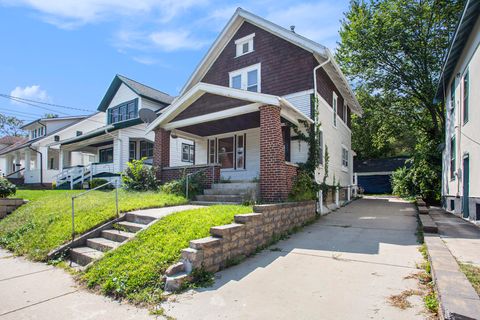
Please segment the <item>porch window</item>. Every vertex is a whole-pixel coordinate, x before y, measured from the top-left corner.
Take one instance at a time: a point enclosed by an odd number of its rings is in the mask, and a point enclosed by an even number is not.
[[[182,162],[186,162],[193,163],[194,161],[194,146],[189,144],[183,143],[182,144]]]
[[[456,164],[456,140],[454,135],[451,139],[450,148],[450,176],[451,180],[454,180],[455,178]]]
[[[130,141],[129,144],[129,161],[136,159],[136,145],[137,147],[136,141]]]
[[[107,123],[109,124],[127,120],[134,119],[138,117],[138,98],[133,100],[129,101],[108,109],[107,114]]]
[[[261,92],[260,78],[261,70],[261,64],[257,64],[252,66],[242,69],[230,72],[230,87],[233,88],[245,90],[255,92]]]
[[[218,159],[220,164],[223,169],[227,169],[235,167],[234,166],[234,138],[232,137],[228,137],[226,138],[222,138],[218,139]]]
[[[211,164],[216,163],[215,156],[215,152],[216,148],[215,145],[215,140],[208,140],[208,163]]]
[[[464,124],[468,122],[469,104],[469,71],[467,71],[463,79],[463,122]]]
[[[140,144],[140,158],[144,158],[144,157],[148,158],[152,158],[153,156],[153,143],[145,141],[141,141]]]
[[[246,140],[246,136],[245,134],[243,135],[238,135],[236,139],[237,143],[236,154],[236,168],[239,169],[245,169],[245,160]]]
[[[99,162],[102,163],[112,163],[113,161],[113,149],[111,146],[110,148],[100,149],[99,152]]]

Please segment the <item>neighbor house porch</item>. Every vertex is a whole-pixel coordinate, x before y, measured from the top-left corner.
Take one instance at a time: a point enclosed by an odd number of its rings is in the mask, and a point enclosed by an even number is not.
[[[221,182],[259,182],[261,198],[266,201],[281,201],[286,199],[289,193],[297,171],[297,166],[291,162],[293,158],[298,162],[305,155],[292,155],[292,125],[299,125],[299,120],[311,121],[286,100],[275,96],[200,83],[179,99],[148,127],[155,128],[154,164],[160,168],[159,178],[163,182],[179,177],[185,169],[190,172],[203,170],[208,173],[208,183]],[[170,141],[172,137],[188,139],[194,141],[194,160],[190,166],[175,166],[170,163]]]
[[[71,189],[76,184],[82,184],[87,181],[97,178],[101,178],[106,180],[119,182],[121,173],[125,170],[129,161],[134,160],[146,159],[147,163],[151,163],[153,156],[153,134],[145,136],[144,128],[134,127],[128,127],[121,130],[115,129],[115,125],[109,125],[77,137],[62,141],[59,153],[60,172],[55,178],[57,185],[67,184]],[[72,153],[82,153],[85,159],[83,163],[76,163],[72,161]]]

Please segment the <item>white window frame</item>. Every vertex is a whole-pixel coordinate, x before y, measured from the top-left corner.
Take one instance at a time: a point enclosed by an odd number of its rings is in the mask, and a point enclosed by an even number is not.
[[[248,72],[255,70],[257,70],[257,91],[255,92],[261,92],[261,63],[257,63],[259,64],[252,65],[248,67],[229,72],[229,87],[232,88],[232,79],[237,76],[241,75],[241,90],[247,90],[248,88]]]
[[[343,109],[343,120],[346,125],[347,123],[348,109],[348,105],[344,102]]]
[[[255,32],[242,38],[235,40],[236,50],[236,57],[239,57],[245,55],[254,51],[254,47],[253,40],[255,36]],[[248,50],[247,52],[243,52],[243,46],[244,44],[248,44]]]
[[[341,149],[342,147],[341,160],[342,161],[341,166],[343,171],[348,171],[348,169],[350,162],[350,158],[349,160],[350,155],[349,148],[342,144]],[[346,155],[347,157],[346,159],[344,158],[345,152],[343,151],[346,151]],[[345,162],[346,160],[346,164],[345,166]]]
[[[332,104],[333,112],[333,125],[336,129],[337,125],[337,120],[338,122],[337,115],[338,101],[338,97],[336,93],[334,91],[333,94]]]

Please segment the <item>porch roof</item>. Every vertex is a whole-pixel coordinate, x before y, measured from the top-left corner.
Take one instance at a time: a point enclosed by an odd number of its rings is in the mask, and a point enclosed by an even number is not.
[[[127,120],[112,124],[107,125],[96,129],[79,136],[63,140],[59,142],[62,146],[80,142],[96,137],[110,133],[120,129],[140,124],[142,123],[141,119],[137,118],[135,119]]]
[[[281,116],[293,123],[297,124],[302,120],[313,124],[313,120],[309,118],[284,98],[272,95],[242,90],[200,82],[173,103],[157,118],[147,127],[146,132],[150,132],[159,126],[169,130],[175,128],[183,127],[210,122],[242,115],[255,112],[258,112],[260,106],[265,105],[277,106],[281,108]],[[197,101],[203,96],[210,97],[222,97],[230,99],[232,107],[212,108],[212,112],[203,112],[200,114],[193,114],[188,117],[177,117],[184,111]],[[225,105],[225,98],[221,101],[216,101]]]

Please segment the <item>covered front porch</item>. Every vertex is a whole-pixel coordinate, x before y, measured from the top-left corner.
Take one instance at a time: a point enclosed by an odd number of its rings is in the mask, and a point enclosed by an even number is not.
[[[176,108],[169,109],[157,119],[155,134],[154,164],[161,168],[160,179],[164,182],[176,177],[172,170],[183,170],[190,167],[190,172],[194,167],[211,173],[213,182],[259,182],[261,198],[266,201],[281,201],[286,199],[297,171],[297,166],[291,162],[301,162],[306,160],[302,152],[292,150],[292,125],[299,125],[299,119],[312,122],[287,101],[279,97],[207,84],[200,83],[178,100]],[[170,163],[170,137],[188,139],[194,141],[194,159],[191,166],[176,167]],[[206,167],[218,167],[218,169],[201,169]],[[154,123],[148,127],[153,127]]]
[[[118,130],[111,132],[102,129],[68,140],[62,141],[59,153],[60,172],[55,178],[57,186],[67,183],[71,189],[77,183],[82,184],[87,181],[97,178],[119,182],[121,173],[125,170],[129,161],[134,160],[139,160],[145,158],[147,163],[151,163],[153,156],[153,142],[146,137],[143,130],[134,128],[130,128],[125,130]],[[79,163],[73,156],[76,153],[81,153],[83,161]],[[153,138],[153,134],[149,136]]]

